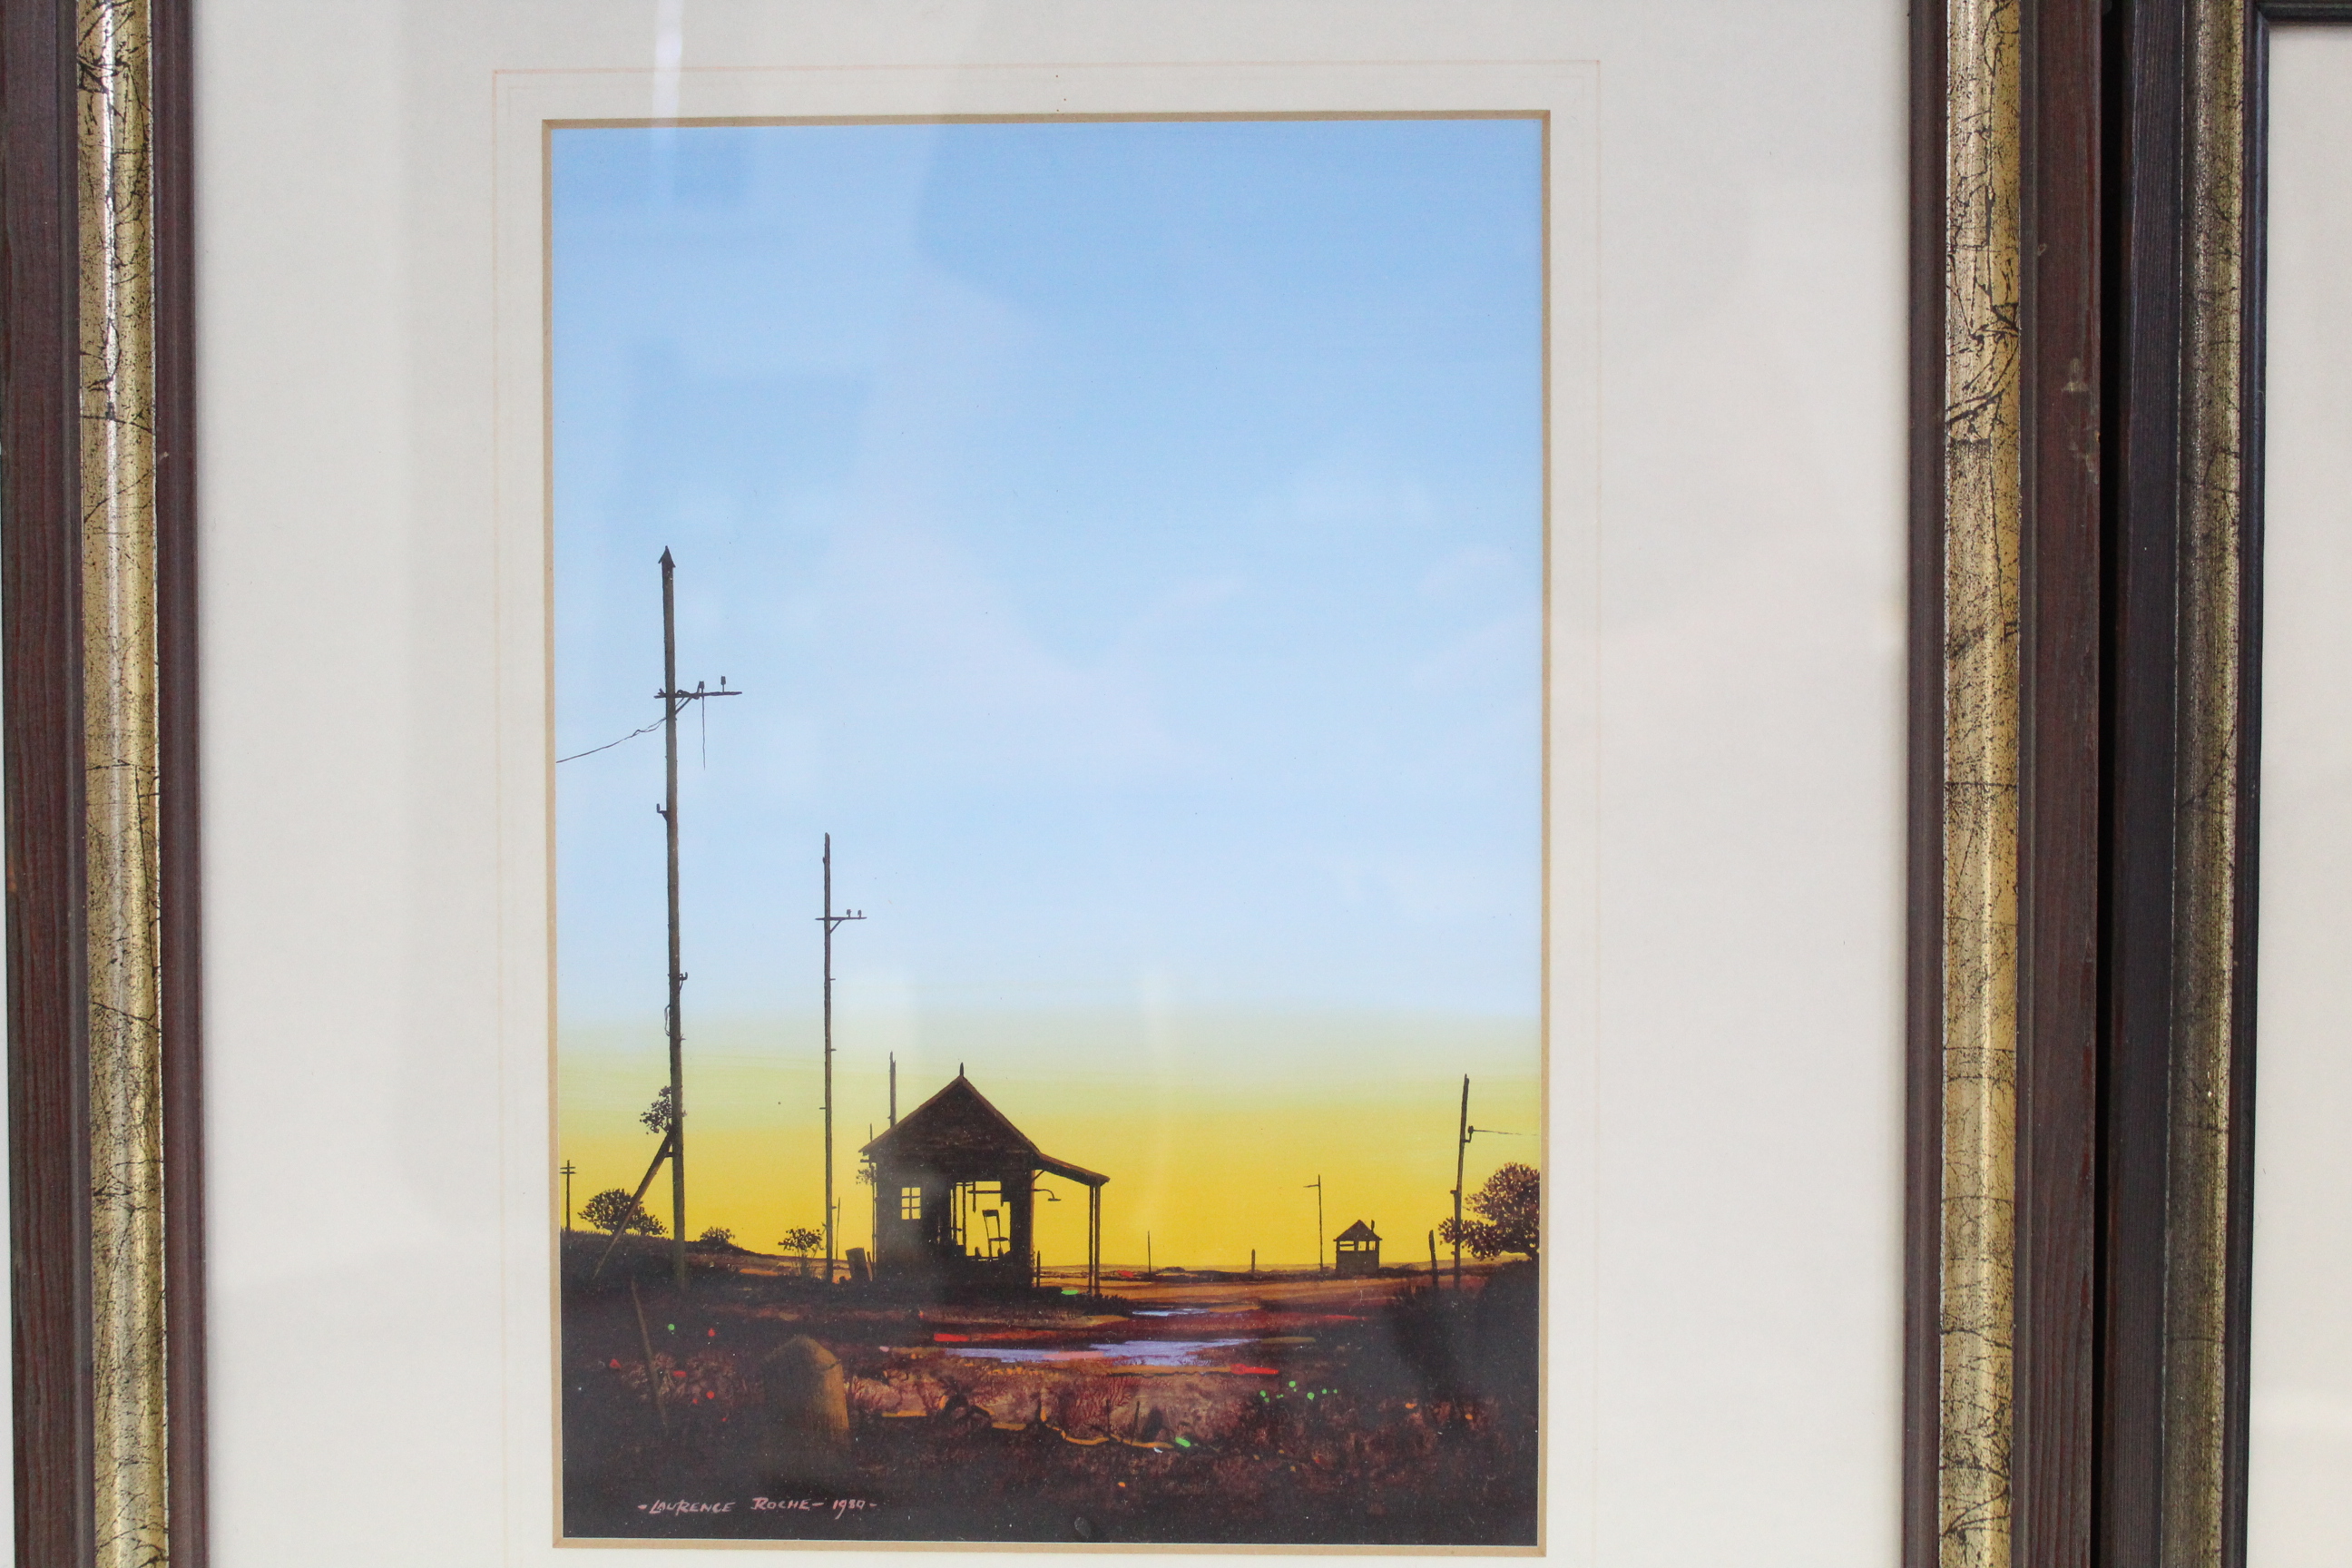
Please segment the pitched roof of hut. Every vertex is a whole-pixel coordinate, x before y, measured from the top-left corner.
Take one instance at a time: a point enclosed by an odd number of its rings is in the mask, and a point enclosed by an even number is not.
[[[1365,1222],[1359,1220],[1334,1238],[1339,1241],[1377,1242],[1381,1239],[1373,1229]]]
[[[992,1179],[997,1173],[1015,1162],[1096,1188],[1107,1184],[1109,1178],[1045,1154],[961,1074],[863,1148],[862,1153],[874,1160],[926,1165],[957,1179]]]

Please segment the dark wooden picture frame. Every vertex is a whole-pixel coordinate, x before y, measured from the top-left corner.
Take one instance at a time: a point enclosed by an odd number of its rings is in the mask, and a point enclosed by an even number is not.
[[[1931,287],[1959,299],[1969,192],[1954,180],[1968,135],[2014,133],[2020,279],[2013,302],[2020,366],[2017,920],[2012,1405],[1975,1436],[1948,1372],[1972,1325],[1954,1318],[1949,1237],[1971,1223],[1942,1100],[1958,1074],[1951,1018],[1968,1004],[1936,970],[1955,946],[1936,828],[1955,842],[1963,776],[1948,766],[1951,723],[1921,722],[1914,786],[1912,1317],[1906,1560],[1913,1563],[2244,1562],[2254,1056],[2252,1025],[2261,631],[2262,289],[2265,60],[2274,24],[2352,20],[2343,0],[2118,0],[2112,5],[2025,5],[2010,16],[2014,59],[1998,47],[2005,6],[1918,13],[1917,82],[1943,79],[1946,92],[1916,91],[1916,584],[1952,557],[1955,451],[1979,405],[1940,393],[1960,361]],[[1935,669],[1916,665],[1914,715],[1936,713]],[[1915,648],[1944,647],[1948,680],[1961,640],[1915,631]],[[2012,70],[2013,110],[1973,76]],[[1919,619],[1957,600],[1916,589]]]
[[[2095,1412],[2101,763],[2100,479],[2102,16],[2097,4],[1988,4],[1913,9],[1913,381],[1908,1233],[1904,1561],[1914,1567],[2087,1561]]]
[[[0,260],[5,289],[0,361],[0,614],[5,637],[10,1162],[17,1562],[52,1563],[139,1561],[169,1524],[172,1562],[205,1561],[200,949],[196,702],[191,7],[182,0],[80,5],[35,1],[0,7]],[[92,1157],[91,1043],[93,880],[89,776],[95,736],[111,748],[96,764],[135,773],[131,842],[107,846],[150,868],[137,885],[113,888],[144,933],[114,985],[150,998],[125,1109],[149,1125],[152,1159],[130,1171]],[[150,1208],[160,1196],[163,1224],[137,1223],[136,1290],[100,1302],[91,1216]],[[97,638],[128,639],[149,680],[116,693],[106,733],[97,730],[87,651]],[[86,604],[86,556],[111,546],[116,605]],[[102,1434],[145,1461],[99,1469]],[[95,424],[128,428],[128,440],[94,440]],[[104,179],[118,200],[93,201],[84,186]],[[99,524],[110,500],[131,529]]]
[[[1955,0],[1913,12],[1909,1065],[1904,1559],[1912,1565],[2243,1560],[2259,666],[2263,82],[2268,28],[2285,21],[2352,21],[2348,0]],[[174,1562],[205,1561],[191,10],[187,0],[5,0],[0,4],[0,619],[3,619],[17,1559],[32,1564],[126,1562],[165,1542]],[[110,1134],[94,1137],[92,1018],[151,998],[132,1063],[152,1158],[127,1171]],[[139,767],[130,842],[93,816],[92,770]],[[129,693],[104,676],[133,665],[152,682]],[[94,931],[132,910],[131,947]]]

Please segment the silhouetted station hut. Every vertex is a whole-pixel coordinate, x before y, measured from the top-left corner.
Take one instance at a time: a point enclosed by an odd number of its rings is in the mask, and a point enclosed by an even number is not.
[[[1335,1273],[1340,1277],[1374,1275],[1380,1268],[1380,1238],[1370,1226],[1360,1219],[1335,1237]]]
[[[1045,1154],[961,1074],[862,1150],[875,1177],[876,1274],[882,1279],[1026,1284],[1035,1277],[1033,1220],[1036,1176],[1043,1172],[1085,1185],[1088,1191],[1087,1272],[1089,1293],[1100,1293],[1100,1191],[1108,1177]]]

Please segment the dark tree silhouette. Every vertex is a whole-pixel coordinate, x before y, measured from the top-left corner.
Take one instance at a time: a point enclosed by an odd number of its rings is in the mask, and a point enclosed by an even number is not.
[[[1532,1260],[1538,1258],[1540,1240],[1540,1173],[1525,1164],[1514,1163],[1499,1166],[1479,1191],[1467,1199],[1467,1206],[1483,1218],[1464,1221],[1460,1227],[1459,1241],[1480,1259],[1491,1258],[1505,1253],[1521,1253]],[[1455,1222],[1449,1217],[1440,1226],[1439,1237],[1449,1245],[1456,1240]]]
[[[810,1252],[823,1244],[824,1238],[822,1233],[810,1227],[803,1226],[791,1229],[781,1240],[779,1245],[797,1255],[800,1260],[800,1272],[805,1276],[807,1258]]]
[[[650,1131],[657,1134],[667,1134],[674,1122],[674,1104],[671,1088],[664,1086],[640,1118],[641,1122]]]
[[[707,1228],[698,1238],[701,1244],[720,1247],[732,1245],[735,1233],[730,1227],[712,1226]]]
[[[666,1234],[665,1226],[625,1189],[614,1188],[596,1194],[583,1204],[579,1212],[580,1217],[600,1229],[609,1232],[630,1230],[656,1237]]]

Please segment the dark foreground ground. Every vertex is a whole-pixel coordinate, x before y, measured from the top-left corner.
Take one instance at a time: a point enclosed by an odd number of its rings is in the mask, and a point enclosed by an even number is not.
[[[562,1347],[565,1535],[572,1537],[1420,1545],[1536,1544],[1538,1311],[1535,1269],[1523,1264],[1475,1274],[1462,1295],[1404,1278],[1346,1281],[1302,1276],[1121,1279],[1104,1301],[1052,1289],[1019,1297],[948,1302],[794,1278],[792,1263],[748,1255],[703,1254],[683,1296],[669,1284],[665,1253],[630,1241],[593,1285],[586,1279],[602,1237],[566,1238]],[[839,1363],[837,1373],[813,1370],[806,1339]]]

